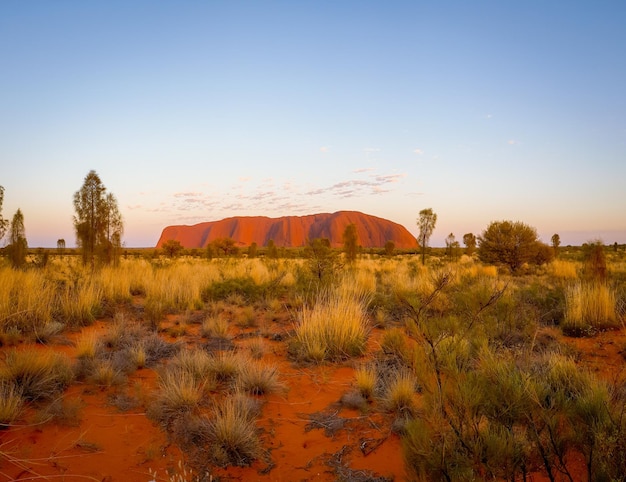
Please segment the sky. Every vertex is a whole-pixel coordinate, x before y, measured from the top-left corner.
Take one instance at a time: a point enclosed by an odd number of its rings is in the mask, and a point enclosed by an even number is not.
[[[439,218],[430,245],[441,246],[451,232],[461,242],[464,233],[480,234],[492,221],[511,220],[534,226],[545,243],[557,232],[564,246],[599,239],[608,244],[626,242],[626,1],[610,1],[347,1],[67,1],[0,1],[0,185],[6,188],[1,216],[10,220],[18,208],[23,212],[27,239],[30,247],[55,247],[58,239],[75,246],[73,195],[93,168],[117,200],[125,222],[124,244],[129,247],[154,247],[165,225],[201,223],[233,216],[278,216],[354,210],[395,221],[417,236],[419,211],[431,207]]]

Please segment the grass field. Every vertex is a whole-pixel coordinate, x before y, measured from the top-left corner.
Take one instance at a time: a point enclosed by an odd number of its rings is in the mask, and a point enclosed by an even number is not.
[[[416,253],[389,257],[362,253],[353,266],[341,265],[322,280],[302,258],[161,258],[148,251],[122,258],[119,266],[92,270],[81,266],[79,257],[50,255],[45,265],[33,259],[27,270],[16,271],[0,259],[0,480],[69,477],[90,480],[302,480],[531,480],[621,480],[626,470],[626,331],[626,252],[607,249],[608,279],[599,282],[586,278],[579,253],[573,248],[548,265],[524,269],[515,276],[466,256],[453,261],[432,254],[424,267]]]

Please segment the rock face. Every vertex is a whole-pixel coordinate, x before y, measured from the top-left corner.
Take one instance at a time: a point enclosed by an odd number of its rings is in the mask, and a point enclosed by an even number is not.
[[[396,248],[417,248],[417,240],[401,225],[385,219],[354,211],[340,211],[331,214],[327,213],[302,216],[289,216],[274,218],[260,216],[248,217],[232,217],[217,221],[200,223],[192,226],[184,225],[169,226],[164,229],[157,244],[157,248],[169,240],[177,240],[186,248],[203,248],[217,238],[232,238],[240,246],[250,246],[253,242],[260,246],[266,246],[269,240],[273,240],[276,246],[293,247],[304,246],[309,239],[328,238],[334,248],[343,245],[342,237],[346,227],[351,223],[357,226],[358,244],[363,247],[383,247],[386,242],[390,240],[394,242]]]

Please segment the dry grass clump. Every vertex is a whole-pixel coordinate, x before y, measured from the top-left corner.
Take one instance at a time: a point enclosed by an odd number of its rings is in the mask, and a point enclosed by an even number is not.
[[[228,339],[229,324],[227,320],[223,317],[219,315],[210,315],[203,321],[201,329],[201,335],[207,337],[212,337],[224,339]]]
[[[408,361],[410,357],[410,348],[407,340],[407,336],[403,330],[399,328],[393,328],[384,331],[380,344],[382,352],[386,355],[398,358],[399,360]]]
[[[618,327],[616,312],[616,297],[614,291],[605,283],[591,282],[593,283],[578,283],[568,288],[566,292],[566,305],[565,318],[562,325],[563,333],[573,336],[582,336],[589,335],[598,330]]]
[[[188,374],[197,381],[205,385],[213,380],[213,361],[210,355],[202,350],[194,349],[192,350],[183,350],[173,357],[168,366],[168,371]]]
[[[4,380],[0,382],[0,429],[6,428],[19,417],[22,412],[24,401],[21,391],[12,381]]]
[[[0,383],[12,383],[26,400],[47,399],[51,398],[70,384],[73,378],[73,371],[68,357],[62,354],[47,350],[32,349],[14,350],[8,352],[4,361],[0,368]]]
[[[279,382],[279,371],[277,366],[260,362],[256,362],[252,360],[244,360],[243,362],[235,384],[237,390],[254,395],[260,395],[274,393],[283,389],[283,385]]]
[[[570,261],[558,259],[554,259],[547,267],[547,272],[552,276],[556,278],[567,279],[576,279],[578,276],[578,267],[577,263]]]
[[[392,378],[386,390],[383,400],[383,404],[387,410],[401,414],[411,414],[415,411],[416,405],[416,381],[415,376],[406,370],[401,370]]]
[[[73,285],[68,284],[60,294],[59,299],[59,309],[61,317],[68,325],[75,326],[82,326],[91,324],[99,314],[102,308],[103,294],[101,286],[96,283],[92,275],[84,275],[83,279]]]
[[[253,413],[237,399],[227,398],[215,406],[215,414],[208,422],[208,434],[209,442],[208,447],[213,462],[217,465],[225,467],[230,465],[241,466],[247,466],[263,455],[262,449]]]
[[[87,333],[83,333],[77,341],[76,344],[76,350],[75,354],[78,359],[84,359],[91,360],[95,358],[97,354],[102,348],[102,343],[99,339],[96,333],[92,332]]]
[[[215,379],[220,382],[228,382],[236,378],[242,370],[246,360],[240,356],[235,354],[231,351],[227,351],[225,352],[219,352],[211,357],[208,369]]]
[[[355,374],[355,383],[358,391],[365,399],[371,400],[374,395],[377,381],[377,372],[374,366],[367,366],[363,365],[356,369]]]
[[[55,294],[54,285],[39,271],[24,271],[7,268],[0,268],[0,333],[14,333],[20,337],[40,332],[52,321],[55,307]]]
[[[300,316],[300,320],[295,329],[295,337],[291,346],[291,351],[296,358],[307,361],[337,360],[362,355],[366,349],[366,344],[370,329],[366,315],[364,298],[347,295],[339,291],[321,294],[316,303],[311,307],[303,307]]]
[[[177,419],[186,415],[197,411],[204,394],[204,388],[202,382],[186,371],[174,370],[167,370],[159,376],[159,388],[154,401],[148,408],[147,415],[167,428]]]

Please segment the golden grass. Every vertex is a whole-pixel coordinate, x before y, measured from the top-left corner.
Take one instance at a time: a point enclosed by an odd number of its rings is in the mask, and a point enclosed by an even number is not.
[[[97,334],[93,332],[83,333],[78,339],[76,343],[76,347],[75,356],[79,359],[87,359],[91,360],[95,358],[100,344]]]
[[[50,398],[70,384],[73,378],[73,372],[68,356],[49,350],[33,349],[17,350],[13,349],[7,353],[4,363],[0,367],[0,382],[13,383],[25,399],[32,400]]]
[[[594,330],[618,327],[616,312],[616,296],[614,292],[606,283],[585,283],[579,282],[569,287],[566,292],[566,305],[565,318],[561,327],[565,333],[579,336],[592,334]]]
[[[235,399],[230,397],[215,406],[215,415],[209,422],[209,436],[211,440],[210,447],[212,458],[215,464],[222,466],[234,465],[239,466],[249,465],[263,454],[255,421],[245,407]]]
[[[299,359],[310,361],[337,360],[362,355],[366,349],[366,344],[370,329],[369,323],[365,311],[366,302],[364,296],[358,297],[336,291],[321,294],[313,307],[302,307],[299,323],[295,326],[295,337],[291,352]]]
[[[12,423],[21,415],[24,403],[21,391],[13,382],[7,381],[2,381],[0,384],[0,429],[5,428]]]
[[[360,366],[355,371],[355,381],[356,387],[359,392],[364,398],[369,399],[373,397],[375,391],[377,379],[377,373],[375,367],[365,366]]]
[[[398,372],[390,382],[386,390],[383,401],[385,408],[390,411],[400,413],[412,413],[416,406],[416,379],[409,371],[403,370]]]
[[[556,278],[565,279],[575,279],[578,277],[579,263],[576,262],[558,259],[554,259],[547,267],[547,272],[552,276]]]
[[[217,338],[226,339],[230,336],[228,335],[229,329],[229,324],[227,320],[223,317],[219,315],[210,315],[204,320],[202,324],[201,331],[202,336],[209,337],[213,337]]]
[[[237,390],[254,395],[262,395],[277,392],[285,388],[279,380],[279,371],[276,365],[245,359],[242,362],[241,368],[236,379],[235,386]]]

